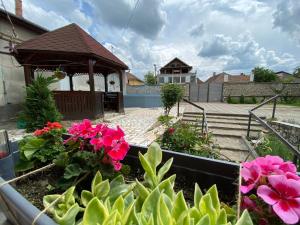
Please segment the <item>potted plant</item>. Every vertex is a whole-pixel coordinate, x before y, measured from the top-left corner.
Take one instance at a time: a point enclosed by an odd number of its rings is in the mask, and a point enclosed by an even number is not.
[[[4,130],[0,130],[0,176],[4,178],[5,179],[10,179],[14,177],[14,165],[12,155],[9,148],[8,140],[8,136],[6,131]]]

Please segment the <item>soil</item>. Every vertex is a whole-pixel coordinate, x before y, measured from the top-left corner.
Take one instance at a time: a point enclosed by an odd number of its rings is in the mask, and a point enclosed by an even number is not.
[[[61,189],[49,189],[49,186],[53,187],[57,184],[57,180],[63,175],[63,171],[55,167],[44,171],[38,174],[34,175],[19,181],[14,185],[17,191],[40,210],[44,210],[43,203],[43,196],[51,194],[59,194],[65,191]],[[184,195],[187,203],[191,205],[193,204],[194,192],[194,183],[190,181],[187,177],[182,174],[177,174],[174,188],[176,192],[183,190]],[[135,181],[136,178],[141,181],[143,178],[144,171],[140,168],[132,168],[130,174],[125,176],[125,181]],[[93,177],[90,176],[86,179],[90,180],[90,181],[82,182],[77,187],[82,190],[86,189],[90,189],[91,181]],[[220,192],[221,199],[230,205],[230,198],[224,197]],[[171,173],[166,175],[166,177],[172,175]],[[202,190],[204,194],[206,190]]]

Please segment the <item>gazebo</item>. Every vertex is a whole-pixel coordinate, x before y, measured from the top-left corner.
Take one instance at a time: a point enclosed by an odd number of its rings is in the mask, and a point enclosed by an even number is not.
[[[104,109],[114,110],[118,112],[124,112],[123,95],[123,78],[128,67],[119,59],[88,34],[76,24],[71,24],[66,26],[21,43],[15,47],[14,55],[17,60],[24,68],[25,82],[27,87],[31,83],[34,78],[34,70],[38,70],[54,71],[58,68],[68,76],[69,80],[69,91],[53,91],[56,103],[59,110],[63,115],[65,119],[70,119],[95,118],[104,116]],[[76,91],[73,87],[73,77],[88,74],[88,80],[85,84],[89,86],[89,91]],[[109,92],[108,87],[109,84],[107,79],[110,74],[117,74],[119,79],[119,83],[120,89],[116,92]],[[94,76],[103,76],[105,91],[95,91],[95,87]]]

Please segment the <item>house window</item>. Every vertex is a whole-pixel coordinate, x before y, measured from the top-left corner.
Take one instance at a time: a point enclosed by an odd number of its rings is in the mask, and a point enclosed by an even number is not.
[[[168,83],[172,83],[172,77],[168,77]]]
[[[159,77],[159,83],[164,83],[164,77]]]
[[[181,77],[181,83],[185,83],[186,81],[186,77]]]
[[[174,77],[173,80],[174,83],[180,83],[180,77]]]

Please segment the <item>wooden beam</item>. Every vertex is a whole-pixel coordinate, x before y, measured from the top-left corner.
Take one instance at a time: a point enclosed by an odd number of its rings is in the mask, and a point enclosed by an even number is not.
[[[33,77],[32,76],[32,70],[30,65],[25,65],[24,68],[25,84],[27,86],[29,86],[32,82],[33,78],[32,80]]]
[[[122,94],[123,92],[123,82],[122,71],[120,71],[122,70],[118,71],[119,77],[120,91]]]
[[[69,77],[70,92],[71,91],[73,91],[73,74],[68,75]]]
[[[94,79],[94,69],[93,71],[94,67],[93,69],[95,62],[95,61],[91,59],[90,58],[88,62],[89,80],[90,90],[91,92],[95,92]]]
[[[104,78],[105,91],[107,94],[108,90],[108,86],[107,79],[108,74],[103,74]]]

